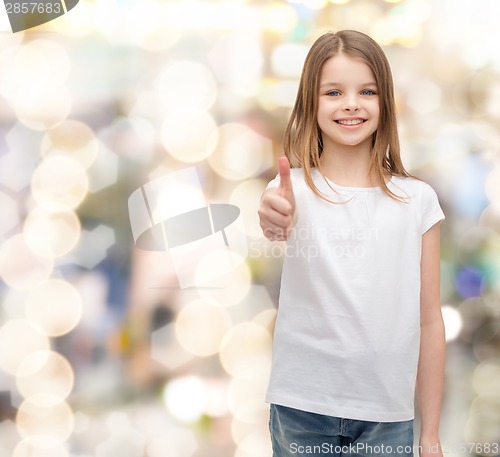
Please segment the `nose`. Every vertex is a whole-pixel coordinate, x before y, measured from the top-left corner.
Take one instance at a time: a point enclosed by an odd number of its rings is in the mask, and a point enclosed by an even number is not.
[[[348,112],[355,112],[359,110],[359,103],[356,96],[352,95],[345,98],[344,110]]]

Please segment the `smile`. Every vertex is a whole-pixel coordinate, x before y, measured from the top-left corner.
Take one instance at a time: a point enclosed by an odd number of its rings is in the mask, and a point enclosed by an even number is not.
[[[358,125],[363,123],[366,122],[366,119],[351,119],[347,120],[335,120],[336,123],[343,125]]]

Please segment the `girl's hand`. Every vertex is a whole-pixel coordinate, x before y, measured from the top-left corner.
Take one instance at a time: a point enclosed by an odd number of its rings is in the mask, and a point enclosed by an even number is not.
[[[260,225],[266,238],[272,241],[280,241],[287,240],[291,231],[297,220],[297,213],[290,174],[290,165],[287,157],[280,157],[279,162],[280,185],[276,188],[269,188],[263,193],[259,210]]]

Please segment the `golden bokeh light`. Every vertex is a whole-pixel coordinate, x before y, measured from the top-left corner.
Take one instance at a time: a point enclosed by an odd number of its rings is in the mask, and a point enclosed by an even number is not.
[[[228,392],[228,399],[229,409],[234,417],[241,421],[256,424],[261,423],[267,414],[268,408],[264,401],[269,378],[269,368],[263,367],[258,368],[254,367],[251,377],[236,377],[231,380]],[[256,400],[261,398],[261,402]]]
[[[0,329],[0,347],[9,349],[0,351],[0,369],[12,375],[16,375],[24,359],[34,352],[39,351],[49,350],[50,346],[50,342],[48,338],[41,330],[41,329],[31,322],[25,319],[14,319],[6,322]]]
[[[266,6],[262,13],[261,23],[266,28],[277,33],[285,33],[291,31],[298,24],[298,15],[295,9],[285,3],[273,2],[266,5]]]
[[[302,72],[302,68],[307,54],[309,50],[308,46],[304,44],[288,43],[283,43],[275,47],[271,56],[271,61],[273,70],[276,75],[282,77],[299,78]]]
[[[67,155],[79,162],[82,167],[86,169],[93,163],[96,158],[99,151],[99,143],[94,133],[90,127],[82,122],[74,120],[65,120],[47,131],[42,140],[41,145],[41,153],[42,157],[49,157],[59,155]]]
[[[24,400],[19,407],[16,416],[16,425],[20,435],[24,438],[31,438],[33,444],[40,447],[46,446],[47,442],[53,445],[62,444],[70,437],[73,430],[74,420],[73,412],[68,404],[60,398],[51,394],[39,393]]]
[[[498,393],[498,387],[500,384],[500,358],[492,358],[481,361],[474,370],[473,379],[474,391],[479,395],[492,394]]]
[[[61,279],[48,279],[32,290],[28,295],[25,307],[26,316],[41,327],[48,336],[57,337],[65,334],[74,329],[79,322],[82,316],[83,308],[82,298],[77,290],[73,285],[66,281]]]
[[[208,160],[211,167],[217,174],[226,179],[233,180],[241,180],[246,179],[258,173],[268,166],[267,159],[272,157],[272,144],[270,139],[259,134],[244,124],[234,123],[228,123],[219,127],[217,146],[215,150]]]
[[[70,92],[65,86],[58,85],[51,83],[44,88],[44,92],[35,94],[28,100],[23,98],[14,102],[14,109],[17,117],[21,123],[34,130],[46,130],[52,127],[66,119],[70,113],[72,105],[72,98]]]
[[[177,419],[184,422],[192,422],[198,420],[201,416],[203,412],[203,405],[206,392],[205,385],[202,379],[193,375],[189,375],[182,377],[174,378],[167,383],[163,393],[163,400],[170,414]]]
[[[261,372],[270,369],[271,358],[272,338],[268,330],[259,324],[252,322],[245,322],[237,325],[230,329],[225,336],[221,344],[219,357],[224,370],[232,376],[237,376],[241,378],[254,378],[254,373]]]
[[[196,109],[187,110],[182,109],[176,112],[172,112],[165,117],[161,130],[161,140],[163,145],[168,153],[175,158],[183,162],[197,162],[206,158],[212,154],[215,148],[218,136],[217,124],[214,118],[209,112]]]
[[[85,197],[88,191],[89,183],[88,177],[84,169],[78,161],[69,157],[60,155],[46,158],[34,172],[31,185],[33,196],[38,204],[51,211],[64,211],[68,209],[77,207]]]
[[[159,75],[156,81],[156,87],[162,102],[162,107],[166,113],[176,112],[179,110],[197,110],[204,111],[208,110],[213,106],[217,96],[217,86],[213,76],[209,69],[205,66],[195,61],[179,61],[168,64]]]
[[[17,289],[27,289],[35,287],[48,278],[53,270],[53,260],[39,255],[30,248],[22,234],[18,234],[10,238],[3,243],[0,248],[0,275],[8,286]]]
[[[43,207],[39,206],[30,211],[26,218],[23,227],[23,233],[26,243],[33,252],[43,257],[52,258],[62,257],[73,249],[79,240],[81,233],[81,226],[79,218],[74,211],[70,210],[57,212],[48,210]]]
[[[168,428],[162,435],[161,437],[151,440],[147,447],[147,457],[165,457],[165,450],[168,449],[168,457],[191,457],[195,454],[199,447],[194,432],[187,428],[176,425]]]
[[[199,261],[196,271],[196,284],[200,286],[198,293],[202,298],[218,304],[220,306],[227,307],[232,306],[240,302],[248,295],[251,285],[251,274],[247,264],[244,258],[236,252],[227,249],[225,250],[214,250],[208,253]]]
[[[207,301],[198,300],[187,304],[182,308],[177,317],[175,328],[176,337],[182,347],[189,352],[200,357],[206,357],[217,353],[224,336],[231,327],[231,320],[229,315],[225,309]]]
[[[69,452],[64,445],[54,443],[50,436],[45,438],[42,436],[37,436],[34,438],[27,438],[19,442],[16,446],[11,457],[70,457]]]
[[[232,192],[230,196],[229,202],[239,208],[241,212],[241,217],[244,223],[246,235],[250,237],[259,238],[262,236],[262,231],[259,220],[258,211],[260,204],[260,199],[266,187],[267,182],[261,179],[248,179],[237,185]]]
[[[50,394],[62,399],[66,399],[72,391],[74,383],[74,375],[73,370],[67,359],[60,354],[52,351],[35,351],[23,359],[19,366],[16,377],[16,383],[19,393],[25,398],[31,397],[36,398],[36,394]]]

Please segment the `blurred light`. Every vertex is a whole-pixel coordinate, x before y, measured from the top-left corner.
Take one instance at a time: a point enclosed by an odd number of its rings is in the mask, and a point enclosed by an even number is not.
[[[472,266],[464,266],[459,269],[456,276],[455,282],[455,286],[458,293],[464,298],[468,298],[480,296],[483,285],[484,275],[482,271]]]
[[[61,279],[49,279],[41,284],[30,292],[28,296],[25,309],[27,317],[38,324],[48,336],[57,337],[66,334],[75,328],[81,318],[83,305],[81,296],[73,285]]]
[[[95,160],[92,165],[88,170],[89,181],[89,188],[90,192],[95,193],[108,187],[116,183],[118,178],[118,156],[112,151],[101,143],[99,141],[99,152]]]
[[[215,379],[206,379],[206,395],[204,403],[204,413],[212,417],[222,417],[228,414],[227,394],[228,388],[227,382],[225,380],[213,378]]]
[[[141,45],[147,37],[162,27],[162,11],[158,2],[153,0],[140,0],[142,1],[130,2],[122,9],[123,14],[121,24],[121,36],[137,46]]]
[[[412,84],[407,96],[407,104],[411,107],[418,113],[423,115],[439,109],[441,102],[441,91],[440,87],[431,81],[426,79],[419,81]]]
[[[48,23],[54,29],[56,33],[78,38],[79,37],[83,37],[90,34],[96,28],[96,20],[97,6],[100,2],[79,1],[78,5],[78,9],[70,12],[64,15],[64,18]]]
[[[269,431],[262,427],[262,428],[248,435],[239,443],[234,457],[250,457],[268,455],[272,455],[272,449],[271,440],[269,440]],[[265,420],[264,422],[269,422]]]
[[[72,391],[74,382],[74,374],[72,368],[67,359],[60,354],[52,351],[35,351],[23,359],[16,374],[16,383],[19,393],[25,398],[38,394],[50,394],[62,399],[66,399]]]
[[[139,163],[146,163],[150,162],[155,152],[156,144],[156,133],[154,125],[148,119],[141,117],[118,117],[113,122],[111,126],[104,129],[99,132],[99,138],[115,153],[121,157],[129,159]]]
[[[151,358],[152,358],[163,365],[170,370],[175,370],[193,359],[193,355],[185,350],[179,343],[175,336],[175,324],[168,324],[154,331],[151,336]]]
[[[458,310],[454,307],[447,305],[442,307],[442,312],[445,328],[446,337],[446,341],[451,341],[457,338],[462,328],[462,319],[460,314]]]
[[[66,254],[72,250],[78,241],[81,231],[80,221],[74,211],[70,210],[62,212],[53,212],[39,206],[30,211],[24,222],[23,231],[24,239],[31,250],[42,257],[51,258],[60,257]]]
[[[252,280],[250,271],[247,264],[241,256],[230,250],[218,251],[220,250],[214,250],[205,255],[198,264],[196,273],[196,283],[202,285],[197,292],[202,299],[211,301],[216,303],[220,306],[229,307],[241,302],[247,295],[250,289]],[[226,272],[223,276],[218,276],[223,270]],[[207,287],[207,284],[216,284],[212,287]]]
[[[330,2],[331,3],[335,5],[344,5],[350,2],[350,0],[329,0]],[[399,0],[398,0],[396,1],[401,1]]]
[[[265,396],[268,385],[269,375],[269,367],[252,367],[252,377],[236,377],[230,381],[228,396],[229,408],[234,417],[241,421],[251,423],[261,423],[268,410],[267,406],[262,400]]]
[[[272,335],[273,332],[277,314],[277,309],[273,308],[274,309],[269,309],[262,311],[253,318],[252,321],[260,325],[269,330]]]
[[[481,361],[474,370],[473,379],[474,390],[478,395],[495,394],[499,394],[498,387],[500,384],[500,358],[492,358]]]
[[[189,31],[194,30],[243,30],[247,29],[258,28],[259,24],[259,18],[257,14],[257,9],[241,3],[227,0],[214,3],[208,3],[200,1],[190,0],[185,1],[169,2],[164,18],[163,27]]]
[[[165,457],[166,450],[168,449],[168,457],[192,457],[198,449],[198,446],[194,432],[184,427],[174,426],[167,429],[163,438],[154,438],[149,444],[147,450],[147,457]]]
[[[209,112],[198,110],[181,110],[166,115],[161,131],[161,137],[163,145],[169,154],[178,160],[185,162],[197,162],[203,160],[213,153],[217,140],[217,125],[213,116]]]
[[[218,81],[230,85],[231,89],[242,97],[248,99],[253,97],[257,94],[262,76],[264,61],[263,51],[259,41],[259,35],[241,31],[227,37],[220,38],[212,49],[208,54],[208,60],[215,75]]]
[[[473,345],[473,353],[477,360],[486,360],[498,356],[498,342],[500,339],[500,322],[489,322],[481,326],[474,332],[472,341]]]
[[[19,432],[23,438],[31,437],[33,444],[42,447],[47,446],[47,441],[53,445],[61,444],[69,438],[73,430],[73,413],[68,404],[56,396],[44,393],[34,395],[28,398],[19,406],[16,418],[16,424]]]
[[[500,396],[497,392],[479,396],[475,398],[471,405],[469,417],[464,428],[464,437],[467,443],[498,443],[498,425],[500,422]],[[497,452],[488,452],[481,454],[494,456]]]
[[[45,130],[50,128],[63,121],[70,114],[72,103],[72,98],[70,92],[66,87],[50,82],[44,88],[44,92],[35,94],[29,99],[14,100],[14,107],[16,115],[20,122],[24,124],[28,127],[35,130]]]
[[[329,0],[295,0],[292,2],[296,3],[300,3],[307,7],[311,9],[319,10],[324,8],[327,4]]]
[[[163,400],[169,412],[177,419],[184,422],[193,422],[199,419],[203,412],[203,405],[206,393],[205,385],[201,379],[195,376],[186,376],[175,378],[168,382],[163,393]]]
[[[30,40],[26,45],[41,53],[48,64],[50,69],[50,78],[52,83],[59,84],[65,83],[70,73],[71,67],[71,61],[64,47],[53,40],[40,39]]]
[[[500,205],[500,165],[496,165],[493,169],[488,175],[486,179],[485,187],[487,196],[491,203],[495,205]]]
[[[142,433],[138,432],[131,422],[127,413],[115,411],[109,414],[106,420],[106,424],[109,435],[107,439],[96,447],[95,457],[113,457],[117,456],[138,457],[144,457],[145,437]]]
[[[48,278],[52,272],[53,268],[53,260],[39,256],[31,250],[23,236],[24,235],[18,234],[5,241],[0,248],[0,275],[7,285],[13,288],[20,289],[27,289],[35,287]]]
[[[305,59],[309,49],[305,44],[289,43],[286,43],[277,45],[272,52],[271,59],[272,67],[274,72],[277,76],[288,77],[300,77]]]
[[[496,318],[497,312],[485,303],[483,299],[476,297],[464,300],[458,307],[462,318],[463,328],[460,335],[461,339],[470,343],[473,343],[476,332],[480,328],[487,322]]]
[[[3,76],[0,80],[0,94],[4,96],[11,104],[23,100],[27,102],[34,97],[36,98],[41,95],[45,86],[51,83],[52,72],[48,61],[41,50],[29,45],[24,45],[8,49],[0,55]]]
[[[235,326],[227,332],[222,342],[219,355],[221,363],[225,371],[233,376],[237,376],[241,378],[253,378],[255,372],[270,368],[272,338],[268,330],[260,325],[253,322],[245,322]]]
[[[283,34],[292,31],[296,26],[298,22],[298,15],[294,8],[284,3],[272,2],[274,3],[267,4],[263,11],[261,22],[265,28],[277,33]]]
[[[106,258],[108,249],[114,245],[116,240],[114,229],[101,224],[100,225],[91,230],[83,230],[81,234],[79,242],[71,253],[72,262],[88,269],[92,269]]]
[[[28,128],[19,122],[15,122],[5,135],[5,139],[8,149],[0,157],[0,180],[3,186],[14,191],[19,191],[24,189],[29,186],[32,174],[39,163],[40,159],[39,155],[33,152],[38,150],[42,134]]]
[[[237,181],[248,178],[267,168],[266,162],[268,158],[272,158],[272,145],[271,140],[257,133],[250,128],[243,124],[231,123],[220,126],[218,130],[219,134],[217,146],[214,152],[208,159],[210,166],[216,173],[224,178]]]
[[[37,436],[34,438],[30,437],[19,442],[15,448],[12,457],[70,457],[68,450],[61,444],[54,444],[50,437],[47,437],[45,441],[43,437]],[[40,447],[40,443],[43,447]]]
[[[217,353],[224,335],[231,327],[231,320],[226,310],[206,301],[198,300],[185,305],[180,311],[177,317],[175,326],[176,336],[181,346],[189,352],[197,356],[206,357]]]
[[[85,197],[87,193],[89,184],[87,175],[79,162],[72,158],[60,155],[46,158],[36,170],[32,179],[32,192],[35,199],[40,205],[49,210],[54,211],[64,211],[68,209],[77,207]]]
[[[66,120],[51,128],[45,135],[41,144],[41,153],[42,157],[50,157],[60,155],[64,156],[67,155],[76,160],[86,170],[94,161],[98,153],[99,147],[96,137],[92,129],[82,122],[73,120]]]
[[[417,1],[407,1],[390,9],[387,15],[380,19],[373,22],[371,29],[370,36],[376,40],[381,46],[397,43],[409,47],[414,47],[420,42],[422,35],[422,27],[432,14],[432,5],[427,1],[419,0]]]
[[[261,420],[257,420],[252,422],[243,421],[233,415],[231,422],[231,435],[233,440],[238,446],[240,445],[245,446],[245,441],[251,436],[260,435],[263,444],[271,445],[271,441],[269,438],[269,407],[267,406],[260,411]],[[272,455],[272,452],[260,452],[255,455]]]
[[[16,375],[22,363],[24,358],[36,351],[44,350],[48,350],[50,346],[49,339],[44,335],[40,329],[31,322],[25,319],[14,319],[6,322],[0,329],[0,347],[9,349],[0,351],[0,368],[9,374]]]
[[[228,202],[240,208],[242,218],[244,222],[247,236],[258,238],[262,237],[262,232],[259,220],[258,211],[262,194],[266,187],[267,182],[261,179],[248,179],[236,186],[232,192]]]
[[[19,221],[19,217],[17,204],[15,200],[0,190],[0,208],[2,208],[2,216],[0,219],[0,235],[5,235],[12,229],[18,225]]]
[[[175,112],[179,110],[209,110],[213,105],[217,96],[217,85],[209,69],[203,65],[195,61],[179,61],[167,64],[158,77],[155,84],[160,95],[163,109],[168,113]]]

